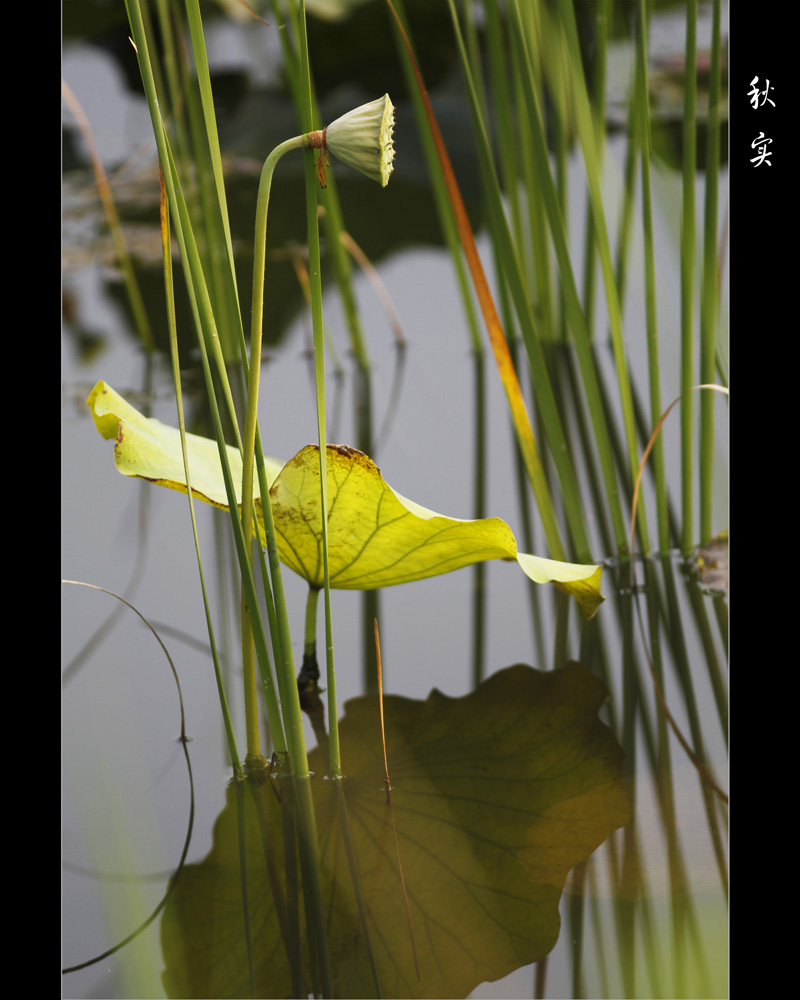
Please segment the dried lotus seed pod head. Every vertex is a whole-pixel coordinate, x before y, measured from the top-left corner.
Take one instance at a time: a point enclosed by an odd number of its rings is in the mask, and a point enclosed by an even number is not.
[[[387,94],[377,100],[361,106],[340,117],[324,130],[323,144],[336,158],[348,164],[385,187],[392,171],[395,152],[392,135],[394,130],[394,108]]]

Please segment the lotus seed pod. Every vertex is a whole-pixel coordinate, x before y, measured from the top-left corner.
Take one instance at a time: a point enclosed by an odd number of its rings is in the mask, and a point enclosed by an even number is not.
[[[385,187],[393,170],[394,148],[392,135],[394,128],[394,108],[387,94],[377,100],[361,106],[340,117],[328,126],[323,133],[323,147],[328,149],[336,158],[348,164]]]

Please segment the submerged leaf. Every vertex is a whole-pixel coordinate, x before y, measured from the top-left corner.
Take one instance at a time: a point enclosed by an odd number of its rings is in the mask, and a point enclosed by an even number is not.
[[[350,700],[339,730],[345,781],[313,780],[334,995],[353,998],[376,996],[345,853],[340,816],[344,798],[367,911],[367,924],[381,992],[384,997],[457,997],[545,956],[559,935],[559,900],[569,868],[587,858],[630,814],[622,783],[622,751],[610,731],[596,716],[607,695],[602,683],[581,665],[573,663],[548,673],[517,665],[492,676],[465,698],[449,698],[434,690],[425,702],[390,696],[385,699],[385,723],[393,808],[419,961],[420,979],[416,977],[383,782],[384,762],[376,696]],[[169,996],[251,996],[243,916],[235,794],[231,789],[228,804],[215,825],[213,850],[200,865],[184,869],[165,912],[162,928],[166,989]],[[265,849],[282,870],[281,807],[271,789],[258,785],[248,797],[245,826],[247,893],[256,997],[289,996],[292,989],[278,914],[290,909],[275,905],[265,859]],[[318,749],[308,756],[312,770],[324,775],[327,755]]]
[[[499,518],[461,520],[442,516],[396,493],[384,480],[375,463],[363,453],[345,445],[327,446],[329,579],[333,589],[370,589],[391,586],[446,573],[480,561],[494,559],[515,560],[530,579],[538,583],[551,583],[575,597],[587,618],[592,616],[603,599],[600,592],[601,566],[565,563],[519,552],[511,528]],[[322,549],[318,446],[308,445],[281,468],[276,460],[267,460],[271,501],[281,560],[315,587],[323,586]],[[105,383],[99,382],[87,400],[101,435],[116,439],[115,459],[119,472],[187,492],[178,431],[141,415]],[[218,507],[228,507],[216,442],[187,434],[193,495]],[[236,487],[241,490],[241,459],[235,448],[227,448]],[[256,506],[261,522],[259,493],[256,486]]]

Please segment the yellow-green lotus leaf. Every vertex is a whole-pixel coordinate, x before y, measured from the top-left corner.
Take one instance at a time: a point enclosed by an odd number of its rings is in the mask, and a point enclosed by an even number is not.
[[[461,520],[442,516],[396,493],[384,480],[375,463],[365,454],[347,446],[327,446],[328,485],[328,555],[330,587],[342,589],[370,589],[390,586],[446,573],[480,561],[493,559],[516,560],[528,577],[538,583],[551,582],[574,595],[589,618],[603,599],[600,592],[601,567],[571,564],[518,553],[515,537],[507,524],[499,518]],[[318,446],[308,445],[286,464],[270,490],[281,560],[315,586],[323,585]]]
[[[115,440],[114,458],[117,468],[124,475],[141,478],[183,493],[187,492],[186,477],[178,429],[144,416],[105,382],[100,381],[94,387],[87,400],[97,428],[103,438]],[[228,510],[228,505],[217,442],[211,439],[187,433],[186,442],[193,496],[217,507]],[[240,453],[235,447],[227,446],[227,455],[238,500],[241,501],[242,463]],[[272,483],[283,464],[275,459],[265,458],[268,483]],[[254,495],[260,496],[256,483]]]
[[[575,597],[587,618],[592,616],[603,599],[600,590],[601,566],[570,564],[519,552],[511,528],[500,518],[461,520],[442,516],[396,493],[384,480],[375,463],[364,453],[344,445],[327,446],[328,552],[330,586],[341,589],[372,589],[405,583],[449,572],[483,560],[516,560],[527,576],[536,583],[551,583]],[[266,459],[271,501],[281,560],[315,587],[323,587],[322,538],[319,448],[309,444],[283,467],[275,459]],[[119,471],[186,493],[187,489],[178,430],[139,413],[103,381],[97,384],[87,400],[101,436],[115,440],[115,461]],[[186,435],[193,495],[215,506],[227,509],[227,500],[216,442],[193,435]],[[241,487],[241,460],[237,450],[228,446],[228,456],[239,499]],[[256,484],[255,496],[262,536],[260,497]]]

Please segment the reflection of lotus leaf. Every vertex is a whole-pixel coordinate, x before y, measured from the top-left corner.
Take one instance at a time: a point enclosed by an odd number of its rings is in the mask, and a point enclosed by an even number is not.
[[[596,714],[607,696],[602,683],[577,663],[546,674],[521,665],[496,673],[468,696],[454,700],[434,690],[425,702],[390,696],[385,699],[386,735],[394,814],[421,975],[416,977],[383,782],[384,772],[377,699],[368,696],[348,702],[339,732],[346,779],[341,785],[316,778],[314,784],[334,991],[340,997],[372,997],[376,992],[360,926],[342,835],[340,791],[342,787],[366,906],[369,936],[383,997],[463,997],[483,981],[497,979],[548,954],[559,936],[559,899],[568,872],[629,817],[621,782],[621,749]],[[251,996],[243,924],[235,791],[229,790],[228,804],[215,825],[213,850],[200,865],[185,867],[168,902],[162,925],[166,992],[173,997],[232,997]],[[292,985],[265,861],[264,834],[284,893],[281,809],[271,789],[262,785],[245,794],[247,883],[255,997],[292,996]],[[308,761],[318,776],[326,772],[325,756],[316,749]],[[259,802],[260,823],[252,802]]]
[[[600,593],[601,568],[546,559],[519,552],[511,529],[499,518],[462,520],[445,517],[399,495],[386,483],[372,460],[356,449],[341,445],[327,447],[329,566],[330,587],[346,589],[369,589],[391,586],[449,572],[480,561],[492,559],[515,560],[533,582],[551,583],[574,596],[587,618],[592,616],[603,599]],[[265,461],[281,560],[317,588],[323,584],[318,447],[309,444],[284,466],[272,458]],[[139,413],[104,382],[98,382],[88,399],[99,433],[115,442],[115,462],[120,472],[185,492],[187,488],[178,431]],[[228,507],[217,445],[208,439],[186,435],[193,495],[215,507]],[[237,450],[228,446],[227,453],[234,482],[241,491],[241,459]]]

